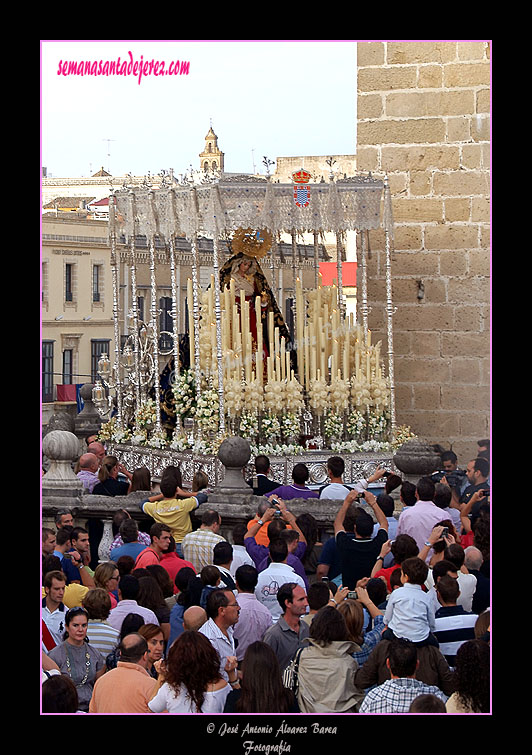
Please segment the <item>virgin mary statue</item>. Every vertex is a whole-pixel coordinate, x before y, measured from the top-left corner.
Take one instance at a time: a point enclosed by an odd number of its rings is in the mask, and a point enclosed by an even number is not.
[[[271,235],[264,231],[255,231],[251,229],[238,229],[231,240],[227,242],[231,256],[220,269],[220,288],[221,292],[234,281],[234,287],[237,294],[244,290],[245,299],[253,305],[249,307],[249,323],[254,345],[256,349],[257,333],[256,310],[254,305],[256,296],[260,296],[261,304],[261,316],[263,339],[263,359],[268,356],[269,333],[268,329],[269,313],[273,312],[274,328],[278,326],[280,337],[284,337],[287,350],[290,351],[293,366],[296,370],[295,351],[291,350],[292,338],[272,291],[258,261],[268,252],[271,244]],[[169,430],[175,426],[175,402],[171,388],[175,371],[174,359],[172,358],[161,373],[160,384],[161,416],[163,427]],[[180,344],[180,352],[183,366],[187,363],[189,350],[186,344]],[[240,296],[234,298],[240,310]]]

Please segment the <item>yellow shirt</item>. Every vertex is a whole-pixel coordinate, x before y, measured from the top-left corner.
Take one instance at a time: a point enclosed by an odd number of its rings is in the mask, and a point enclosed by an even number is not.
[[[198,505],[197,498],[193,496],[185,499],[171,499],[144,503],[142,508],[145,513],[150,516],[158,522],[168,525],[174,538],[177,543],[181,543],[186,534],[192,531],[192,524],[190,518],[190,512],[194,510]]]
[[[65,586],[63,602],[66,607],[69,608],[77,607],[82,605],[82,600],[90,588],[78,583],[72,583]],[[46,597],[45,591],[43,586],[42,591],[42,598]]]

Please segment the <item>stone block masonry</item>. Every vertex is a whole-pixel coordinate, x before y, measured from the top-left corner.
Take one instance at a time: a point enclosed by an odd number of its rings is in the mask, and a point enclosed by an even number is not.
[[[358,42],[357,169],[389,176],[396,230],[393,256],[394,340],[398,424],[409,424],[415,432],[431,442],[452,445],[463,465],[476,454],[476,440],[490,435],[490,121],[491,83],[490,44],[483,41],[399,42]],[[368,261],[369,324],[375,341],[381,339],[386,348],[384,237],[379,231],[370,233],[371,256]],[[424,283],[424,298],[418,299],[418,280]]]

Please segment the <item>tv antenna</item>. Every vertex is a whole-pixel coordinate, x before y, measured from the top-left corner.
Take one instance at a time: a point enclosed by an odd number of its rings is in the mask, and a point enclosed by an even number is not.
[[[107,169],[109,173],[111,173],[110,166],[110,142],[114,142],[116,140],[112,139],[103,139],[103,141],[107,142],[107,152],[108,164]]]

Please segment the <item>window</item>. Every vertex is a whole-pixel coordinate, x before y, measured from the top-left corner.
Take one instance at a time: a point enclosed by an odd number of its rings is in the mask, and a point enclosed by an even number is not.
[[[48,403],[54,401],[53,390],[53,357],[54,345],[53,341],[42,341],[42,399],[43,403]]]
[[[63,384],[72,384],[73,364],[73,349],[65,349],[63,352],[63,366],[62,373],[63,375],[62,380]]]
[[[92,302],[100,302],[101,298],[101,292],[103,269],[102,265],[98,264],[93,265],[92,288]]]
[[[159,307],[160,311],[159,324],[160,331],[166,331],[169,333],[173,333],[173,319],[171,314],[172,308],[172,297],[161,297],[159,301]],[[159,340],[159,349],[166,352],[172,348],[173,341],[173,337],[165,333],[161,333]]]
[[[67,263],[65,266],[65,302],[73,302],[73,271],[74,265],[71,263]]]
[[[106,339],[98,340],[91,340],[91,381],[94,383],[99,375],[97,371],[99,358],[104,352],[110,359],[110,340]]]
[[[139,322],[144,322],[144,320],[145,298],[143,296],[139,296],[138,298],[137,296],[137,310],[138,318]]]

